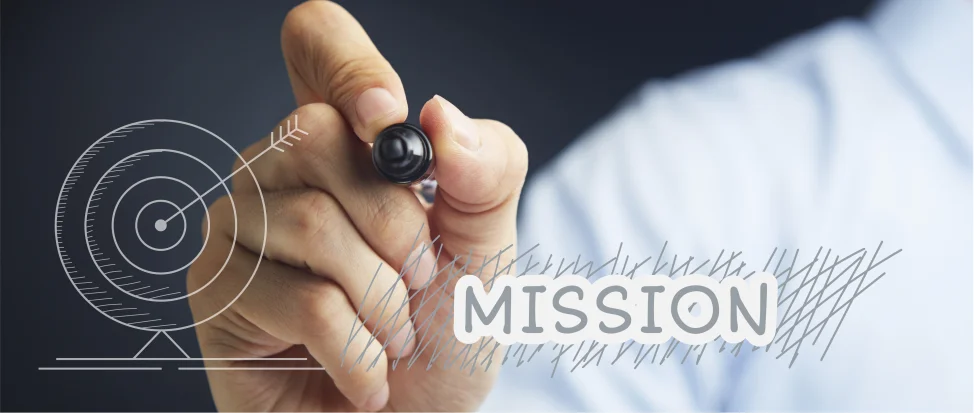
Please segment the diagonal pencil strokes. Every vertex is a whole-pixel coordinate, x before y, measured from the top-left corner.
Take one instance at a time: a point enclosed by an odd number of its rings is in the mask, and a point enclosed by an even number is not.
[[[410,318],[415,329],[409,338],[417,341],[416,350],[407,357],[392,355],[391,368],[412,368],[421,359],[426,368],[453,368],[471,372],[511,363],[514,368],[530,362],[549,362],[553,376],[560,367],[571,372],[604,364],[632,363],[634,369],[647,365],[661,365],[666,362],[698,364],[709,354],[737,357],[746,349],[788,362],[790,368],[802,352],[813,351],[823,360],[834,343],[844,320],[849,316],[854,301],[887,274],[876,269],[900,253],[902,249],[890,250],[881,242],[874,248],[842,253],[823,246],[810,250],[775,248],[760,267],[750,267],[742,258],[743,251],[720,250],[712,259],[668,253],[668,242],[664,242],[657,254],[641,258],[623,254],[624,245],[620,243],[615,255],[601,262],[585,261],[581,254],[571,257],[540,256],[534,253],[540,245],[530,246],[515,256],[513,244],[492,255],[474,259],[471,251],[461,254],[419,242],[418,231],[412,247],[420,247],[420,253],[408,260],[399,275],[418,267],[418,257],[432,248],[439,264],[427,285],[410,288],[410,293],[401,301],[391,302],[394,285],[377,285],[377,269],[367,293],[382,294],[380,302],[373,308],[360,310],[356,316],[364,320],[374,317],[389,320],[377,327],[377,331],[391,330],[404,317]],[[468,274],[478,275],[488,288],[499,275],[547,274],[556,278],[567,274],[580,275],[591,279],[612,273],[632,277],[651,274],[661,274],[674,278],[696,273],[719,279],[736,276],[746,279],[758,271],[769,272],[779,280],[777,334],[770,345],[759,347],[745,343],[729,343],[718,337],[712,344],[688,345],[673,339],[661,344],[642,344],[631,341],[611,345],[592,340],[571,344],[514,344],[505,348],[491,338],[484,338],[473,344],[462,344],[453,337],[453,287],[457,279]],[[385,353],[366,359],[366,354],[347,354],[348,343],[341,358],[351,368],[358,364],[373,368]],[[363,332],[360,327],[350,331],[347,343]]]

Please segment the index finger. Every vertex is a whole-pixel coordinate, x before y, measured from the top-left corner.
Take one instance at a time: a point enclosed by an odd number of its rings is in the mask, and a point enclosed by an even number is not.
[[[338,109],[362,141],[371,142],[382,129],[392,124],[405,121],[408,110],[404,91],[400,78],[389,63],[379,52],[361,25],[342,7],[329,1],[309,1],[296,7],[289,12],[282,27],[282,48],[291,84],[299,106],[322,101]]]

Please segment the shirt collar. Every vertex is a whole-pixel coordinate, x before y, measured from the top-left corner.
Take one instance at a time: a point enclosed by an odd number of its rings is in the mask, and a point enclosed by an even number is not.
[[[961,144],[970,152],[974,122],[974,58],[974,41],[972,37],[972,5],[970,0],[888,0],[881,3],[870,15],[868,20],[880,39],[889,50],[895,63],[901,67],[905,75],[923,97],[943,119],[944,123],[962,140]]]

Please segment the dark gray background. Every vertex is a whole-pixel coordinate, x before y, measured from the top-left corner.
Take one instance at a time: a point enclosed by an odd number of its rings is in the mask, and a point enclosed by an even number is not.
[[[54,357],[125,357],[133,355],[151,334],[128,329],[101,316],[84,302],[66,279],[54,245],[52,218],[59,188],[72,163],[93,141],[119,126],[146,118],[174,118],[205,126],[241,149],[264,134],[294,107],[279,50],[279,26],[294,1],[2,1],[2,128],[2,263],[0,408],[4,410],[212,410],[203,372],[44,372],[36,367],[54,365]],[[513,127],[528,144],[532,170],[536,170],[645,79],[671,76],[687,69],[753,53],[777,40],[840,16],[861,15],[869,0],[762,1],[501,1],[481,2],[426,0],[410,2],[344,2],[402,76],[414,117],[424,101],[438,93],[472,116],[500,119]],[[183,347],[198,356],[192,331],[175,334]],[[158,356],[172,356],[173,348],[150,348]]]

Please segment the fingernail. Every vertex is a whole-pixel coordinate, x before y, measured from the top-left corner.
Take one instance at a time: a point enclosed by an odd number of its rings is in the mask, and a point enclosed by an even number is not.
[[[441,104],[452,128],[452,136],[455,141],[466,149],[473,151],[479,150],[481,146],[481,140],[473,121],[447,100],[437,95],[436,97]]]
[[[390,339],[389,348],[390,349],[389,356],[392,358],[398,358],[407,357],[411,355],[415,348],[415,333],[413,323],[407,319],[405,325],[396,332],[394,336]]]
[[[406,268],[406,272],[403,276],[409,278],[405,281],[410,289],[416,289],[425,287],[428,282],[432,279],[435,273],[436,259],[431,246],[427,246],[427,244],[422,244],[409,254],[409,258],[405,264]],[[419,256],[418,263],[415,259]]]
[[[361,125],[369,125],[374,122],[382,119],[397,111],[399,107],[399,103],[390,92],[382,88],[371,88],[360,94],[356,101],[355,105],[356,113]]]
[[[381,390],[371,396],[363,407],[364,410],[373,412],[378,411],[385,407],[388,401],[390,392],[388,382],[386,382]]]

